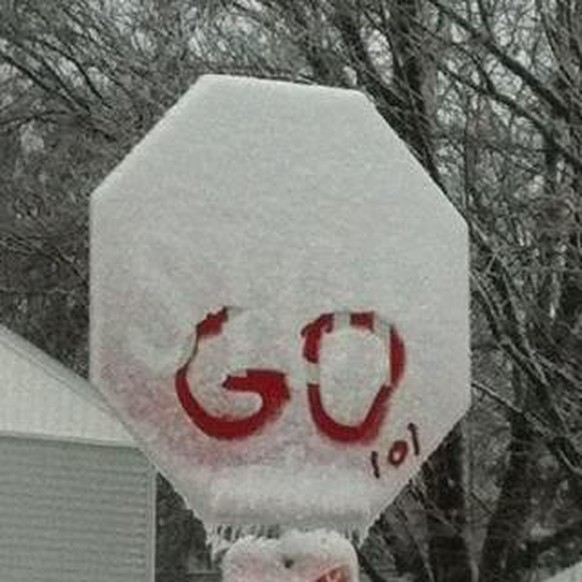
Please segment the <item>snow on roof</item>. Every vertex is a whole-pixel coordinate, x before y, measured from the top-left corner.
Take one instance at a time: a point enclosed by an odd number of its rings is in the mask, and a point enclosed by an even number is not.
[[[98,392],[87,382],[34,346],[4,327],[0,325],[0,434],[61,439],[124,446],[135,446],[132,438],[120,423],[111,415]]]

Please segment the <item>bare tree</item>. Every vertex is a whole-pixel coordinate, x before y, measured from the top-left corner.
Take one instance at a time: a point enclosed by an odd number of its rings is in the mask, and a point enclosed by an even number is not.
[[[87,322],[88,194],[200,73],[188,44],[194,25],[194,15],[183,9],[185,3],[127,2],[121,4],[94,0],[77,0],[63,4],[1,1],[0,6],[0,81],[2,89],[0,108],[0,146],[5,154],[0,160],[3,175],[0,242],[2,251],[0,267],[0,307],[4,321],[82,373],[86,372]]]

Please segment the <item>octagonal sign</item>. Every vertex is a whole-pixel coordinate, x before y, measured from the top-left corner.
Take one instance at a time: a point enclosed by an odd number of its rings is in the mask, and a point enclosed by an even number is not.
[[[467,230],[461,217],[363,95],[353,91],[208,75],[194,86],[101,185],[91,199],[91,377],[151,457],[209,527],[236,526],[332,527],[342,531],[365,530],[410,478],[468,408],[469,390]]]

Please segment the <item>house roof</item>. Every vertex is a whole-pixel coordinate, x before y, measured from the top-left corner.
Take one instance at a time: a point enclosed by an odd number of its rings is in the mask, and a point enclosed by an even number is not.
[[[0,434],[16,436],[35,436],[41,438],[52,438],[122,446],[135,446],[134,440],[109,410],[98,391],[86,381],[19,336],[0,325]]]

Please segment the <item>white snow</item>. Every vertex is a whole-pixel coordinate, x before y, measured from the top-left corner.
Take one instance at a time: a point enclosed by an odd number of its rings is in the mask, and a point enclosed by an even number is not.
[[[546,582],[582,582],[582,562],[576,565],[561,572],[552,578],[547,580]]]
[[[152,459],[173,482],[210,529],[226,524],[246,526],[325,527],[363,532],[405,484],[469,406],[468,269],[466,224],[363,95],[350,91],[229,77],[202,77],[92,196],[91,255],[91,378],[132,429]],[[317,428],[309,411],[306,382],[320,375],[323,407],[337,422],[359,424],[392,367],[385,340],[367,331],[347,328],[322,337],[320,368],[305,363],[301,330],[322,314],[336,312],[339,321],[349,313],[369,311],[398,329],[406,345],[407,366],[378,435],[367,443],[335,442]],[[226,324],[222,335],[201,343],[187,376],[192,393],[209,414],[241,419],[259,411],[263,402],[257,394],[228,392],[220,386],[226,375],[239,376],[246,369],[268,369],[283,372],[291,395],[276,420],[244,439],[222,440],[207,435],[190,418],[176,397],[175,374],[193,352],[196,324],[225,306],[240,309]],[[399,467],[391,466],[387,458],[394,442],[405,440],[409,456]],[[416,424],[421,455],[413,455],[409,422]],[[377,476],[370,459],[377,452]]]
[[[222,564],[224,582],[358,582],[358,565],[355,551],[349,542],[336,533],[322,530],[308,533],[292,531],[285,534],[279,539],[259,539],[252,537],[245,537],[236,542],[226,554]]]

